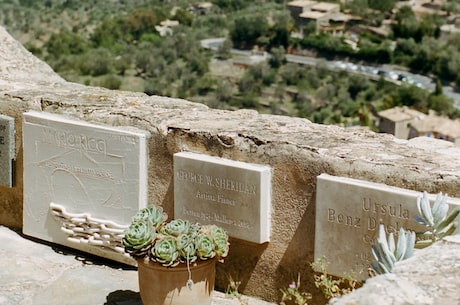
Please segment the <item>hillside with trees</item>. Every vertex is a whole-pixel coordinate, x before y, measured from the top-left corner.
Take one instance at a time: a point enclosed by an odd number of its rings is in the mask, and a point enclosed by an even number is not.
[[[286,1],[211,0],[208,8],[189,1],[127,0],[98,1],[94,0],[0,0],[0,23],[32,52],[45,61],[58,73],[69,81],[121,90],[141,91],[151,95],[161,95],[184,98],[203,103],[215,108],[227,109],[250,108],[266,113],[304,117],[318,123],[368,126],[374,128],[374,116],[377,111],[399,105],[407,105],[425,112],[432,109],[452,117],[460,116],[452,101],[442,94],[441,86],[432,93],[407,83],[400,86],[382,79],[372,80],[362,75],[341,71],[330,70],[321,60],[316,66],[307,66],[286,62],[286,54],[295,52],[320,57],[366,63],[370,65],[389,64],[399,65],[416,72],[436,77],[440,83],[460,86],[460,35],[453,35],[447,40],[440,40],[439,27],[445,23],[445,18],[433,15],[418,20],[409,7],[394,10],[397,0],[360,0],[348,1],[340,8],[358,16],[364,26],[378,26],[386,19],[392,19],[392,32],[387,38],[363,32],[358,38],[358,48],[351,47],[346,36],[334,36],[305,28],[303,37],[292,35],[298,30],[286,6]],[[271,53],[270,59],[254,64],[243,64],[246,57],[230,53],[232,48],[248,50],[256,49]],[[200,40],[213,37],[227,37],[226,41],[215,52],[203,48]],[[455,1],[447,1],[444,9],[452,14],[460,13],[460,5]]]

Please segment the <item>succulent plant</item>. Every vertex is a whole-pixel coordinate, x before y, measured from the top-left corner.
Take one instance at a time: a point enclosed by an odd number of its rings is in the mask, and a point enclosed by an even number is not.
[[[155,230],[154,229],[149,221],[135,220],[137,221],[132,222],[126,231],[123,240],[123,244],[125,248],[125,251],[135,257],[144,256],[146,255],[150,248],[153,240],[156,236]]]
[[[169,267],[174,267],[181,263],[195,263],[198,259],[203,260],[214,258],[221,260],[228,255],[229,246],[228,235],[223,229],[215,225],[201,225],[197,223],[193,224],[186,220],[178,219],[166,222],[167,216],[161,207],[155,206],[150,206],[141,210],[135,215],[129,228],[125,231],[125,235],[123,239],[123,244],[127,253],[136,258],[141,258],[147,255],[153,261]]]
[[[215,245],[215,249],[214,250],[219,257],[223,257],[227,256],[229,247],[228,246],[228,234],[222,228],[215,225],[204,226],[203,228],[212,239]]]
[[[417,206],[420,216],[416,217],[415,220],[429,229],[425,232],[417,234],[418,239],[416,243],[416,248],[424,248],[452,233],[456,230],[457,224],[455,220],[460,212],[460,209],[453,209],[448,215],[449,206],[447,203],[448,196],[441,193],[438,194],[431,208],[427,193],[425,192],[417,198]]]
[[[179,256],[179,250],[177,246],[177,239],[172,236],[161,236],[155,243],[151,251],[151,258],[155,261],[159,262],[165,266],[170,266],[172,267],[177,265],[180,263]]]
[[[141,210],[134,216],[132,221],[134,222],[141,221],[150,221],[153,227],[157,229],[166,221],[167,217],[167,216],[163,211],[162,207],[151,205]]]
[[[176,219],[171,221],[163,226],[161,232],[167,235],[176,236],[176,237],[182,234],[187,234],[190,232],[191,228],[190,222],[186,220],[178,219]]]
[[[216,253],[215,250],[215,246],[213,241],[212,238],[204,233],[199,233],[196,238],[195,241],[196,252],[199,259],[206,260],[215,257]]]
[[[177,237],[177,243],[181,259],[182,261],[191,263],[196,261],[197,257],[196,253],[196,249],[194,241],[195,240],[195,236],[190,234],[182,234]]]
[[[376,244],[372,246],[372,252],[376,261],[372,264],[372,268],[379,274],[387,273],[391,272],[392,268],[396,262],[406,259],[412,256],[416,237],[415,232],[411,231],[406,231],[401,227],[398,233],[398,238],[397,243],[395,243],[394,234],[390,233],[387,240],[384,224],[380,224],[379,228],[379,232]]]

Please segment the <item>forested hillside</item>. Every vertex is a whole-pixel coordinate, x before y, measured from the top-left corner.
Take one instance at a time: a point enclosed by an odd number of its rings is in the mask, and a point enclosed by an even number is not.
[[[407,84],[399,86],[381,79],[376,81],[362,75],[341,71],[331,71],[323,61],[312,67],[287,62],[285,55],[291,52],[312,54],[319,57],[365,63],[369,65],[396,64],[411,70],[438,78],[439,83],[460,85],[460,36],[453,36],[447,40],[439,40],[439,28],[446,20],[433,14],[419,21],[409,7],[394,11],[396,0],[360,0],[348,1],[340,8],[359,17],[363,25],[377,26],[386,18],[393,20],[392,31],[387,39],[364,32],[358,39],[358,48],[351,48],[345,36],[334,36],[305,28],[303,38],[291,35],[298,30],[286,7],[286,1],[213,0],[211,6],[203,7],[192,1],[128,0],[0,0],[0,23],[32,52],[50,64],[56,72],[68,80],[85,84],[184,98],[224,109],[253,108],[261,112],[305,117],[319,123],[368,126],[374,128],[374,114],[380,110],[399,105],[408,105],[426,112],[430,108],[453,117],[459,116],[459,112],[439,89],[432,92]],[[241,65],[247,57],[230,53],[232,47],[249,50],[256,48],[271,53],[271,59],[252,65]],[[213,37],[224,37],[228,39],[215,52],[202,48],[200,40]],[[460,12],[460,5],[455,1],[447,1],[444,9],[453,14]],[[172,21],[163,36],[159,26],[166,20],[179,21],[176,27]]]

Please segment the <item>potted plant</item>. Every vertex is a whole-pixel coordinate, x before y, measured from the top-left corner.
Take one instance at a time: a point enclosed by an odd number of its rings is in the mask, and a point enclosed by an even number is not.
[[[228,234],[221,228],[215,225],[201,225],[197,223],[191,223],[187,220],[177,219],[167,222],[167,216],[159,206],[150,205],[137,213],[134,217],[123,238],[123,244],[126,252],[138,261],[138,271],[140,294],[144,305],[167,305],[211,304],[211,293],[214,287],[215,271],[215,261],[222,261],[227,256],[229,249]]]

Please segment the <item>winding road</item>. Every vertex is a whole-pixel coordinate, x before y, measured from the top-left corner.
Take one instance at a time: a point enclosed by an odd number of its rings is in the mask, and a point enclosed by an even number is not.
[[[354,63],[331,60],[327,60],[323,58],[319,58],[295,55],[290,54],[286,54],[286,60],[289,62],[312,66],[316,66],[319,62],[323,62],[331,69],[341,69],[349,71],[353,73],[358,73],[369,77],[375,79],[382,75],[388,80],[398,84],[409,83],[432,92],[435,88],[435,84],[432,78],[423,75],[411,73],[400,67],[396,67],[388,65],[376,66],[359,65]],[[225,38],[213,38],[202,40],[201,43],[202,47],[216,51],[225,40]],[[460,110],[460,93],[454,91],[452,87],[448,86],[443,86],[443,93],[454,101],[454,106]],[[253,55],[251,51],[232,49],[232,54],[245,55],[249,56]]]

